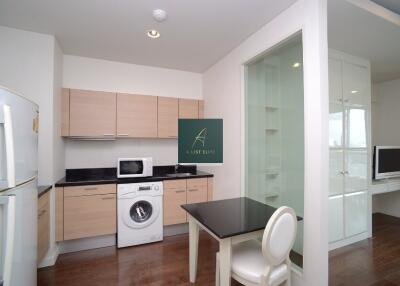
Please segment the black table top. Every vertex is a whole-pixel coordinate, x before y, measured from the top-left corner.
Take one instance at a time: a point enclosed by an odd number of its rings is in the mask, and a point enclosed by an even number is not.
[[[201,203],[182,205],[182,208],[186,210],[189,214],[207,228],[219,238],[225,238],[255,231],[265,229],[267,223],[277,208],[259,202],[246,197],[241,197],[239,198],[213,201]],[[297,220],[303,220],[299,216]]]

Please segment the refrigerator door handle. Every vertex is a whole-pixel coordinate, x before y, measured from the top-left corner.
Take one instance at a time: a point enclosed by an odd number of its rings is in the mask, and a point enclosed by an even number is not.
[[[15,166],[14,145],[14,141],[12,123],[12,119],[11,108],[7,105],[2,105],[3,113],[3,117],[4,131],[5,144],[6,158],[7,181],[7,188],[11,188],[15,187],[16,182],[15,175]]]
[[[16,217],[15,200],[16,198],[13,194],[8,196],[0,196],[0,205],[7,208],[6,223],[6,229],[4,253],[4,261],[2,277],[3,286],[11,286],[11,279],[13,259],[14,248],[15,230],[15,215]]]

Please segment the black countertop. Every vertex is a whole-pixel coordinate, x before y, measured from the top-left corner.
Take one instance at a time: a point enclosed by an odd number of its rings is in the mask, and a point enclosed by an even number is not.
[[[46,185],[42,186],[39,186],[37,187],[38,191],[38,198],[45,194],[46,193],[51,190],[52,186],[50,185]]]
[[[212,201],[201,203],[182,205],[182,208],[186,210],[189,214],[206,227],[219,238],[224,238],[251,232],[264,229],[276,208],[245,197],[240,197],[240,198]],[[303,220],[299,216],[297,220]]]
[[[149,182],[179,179],[199,178],[208,177],[213,177],[213,174],[193,169],[189,172],[185,169],[175,171],[175,165],[168,166],[153,166],[153,176],[149,177],[127,178],[117,178],[117,168],[102,168],[80,169],[66,169],[66,176],[54,184],[57,187],[89,185],[104,184],[119,184],[130,183]]]

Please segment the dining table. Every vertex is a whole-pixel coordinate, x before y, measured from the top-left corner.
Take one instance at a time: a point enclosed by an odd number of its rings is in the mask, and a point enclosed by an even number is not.
[[[208,233],[219,242],[220,285],[226,286],[230,285],[231,279],[231,267],[232,245],[248,240],[261,238],[269,220],[277,208],[254,200],[247,197],[241,197],[237,198],[203,202],[199,203],[187,204],[181,206],[187,213],[189,225],[189,275],[191,283],[195,283],[197,272],[199,232],[200,228]],[[298,220],[303,219],[298,216]]]

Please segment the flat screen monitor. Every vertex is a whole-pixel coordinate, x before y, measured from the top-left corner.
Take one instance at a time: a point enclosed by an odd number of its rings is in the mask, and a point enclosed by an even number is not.
[[[400,146],[375,146],[374,151],[374,179],[383,179],[387,178],[400,177]]]

